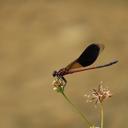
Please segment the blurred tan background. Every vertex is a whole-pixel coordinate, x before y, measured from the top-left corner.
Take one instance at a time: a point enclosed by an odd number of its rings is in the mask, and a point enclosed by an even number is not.
[[[106,63],[114,59],[118,59],[119,63],[111,67],[102,69],[79,73],[67,76],[68,85],[65,91],[66,93],[79,108],[85,113],[91,121],[95,122],[98,127],[99,121],[98,108],[94,108],[93,104],[87,104],[83,94],[87,93],[90,89],[97,87],[101,80],[104,82],[104,86],[109,87],[113,93],[113,97],[105,103],[105,128],[127,128],[128,111],[127,107],[128,103],[128,81],[127,77],[128,71],[128,0],[110,0],[112,1],[98,0],[93,2],[85,0],[0,0],[0,128],[85,128],[85,125],[83,121],[79,116],[63,98],[61,95],[53,91],[51,84],[53,80],[52,75],[53,70],[56,70],[65,66],[79,56],[84,49],[88,45],[93,42],[99,42],[104,44],[106,47],[94,65]]]

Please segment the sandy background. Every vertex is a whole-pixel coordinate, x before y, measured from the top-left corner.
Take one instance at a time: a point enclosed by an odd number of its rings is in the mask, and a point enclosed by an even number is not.
[[[53,70],[63,67],[79,56],[86,46],[93,42],[99,42],[104,44],[105,48],[95,64],[102,64],[110,61],[114,59],[118,59],[119,63],[111,67],[93,71],[79,73],[66,77],[68,81],[68,85],[66,89],[66,93],[72,100],[83,112],[87,114],[88,118],[97,124],[99,124],[98,117],[99,119],[98,109],[91,104],[87,104],[83,95],[93,88],[97,87],[101,80],[104,82],[104,86],[109,87],[113,93],[113,98],[107,102],[105,102],[105,128],[126,128],[128,125],[127,121],[128,117],[128,111],[127,107],[128,103],[128,77],[127,79],[128,71],[128,2],[125,0],[114,0],[108,1],[102,0],[98,0],[94,2],[90,2],[86,0],[0,0],[0,128],[85,128],[84,122],[79,116],[63,98],[60,94],[55,93],[52,89],[51,83],[53,79],[51,75]]]

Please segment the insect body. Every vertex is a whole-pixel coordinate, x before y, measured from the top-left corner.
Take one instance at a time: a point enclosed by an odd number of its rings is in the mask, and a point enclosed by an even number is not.
[[[66,75],[74,73],[83,71],[88,70],[101,68],[105,67],[110,66],[118,62],[117,60],[106,64],[93,67],[88,67],[87,69],[87,66],[89,66],[93,64],[96,60],[98,57],[100,53],[104,48],[104,45],[100,44],[92,43],[94,44],[90,44],[83,52],[78,58],[64,68],[63,68],[58,71],[54,71],[53,73],[53,77],[57,77],[62,79],[65,83],[67,83],[66,79],[63,77]]]

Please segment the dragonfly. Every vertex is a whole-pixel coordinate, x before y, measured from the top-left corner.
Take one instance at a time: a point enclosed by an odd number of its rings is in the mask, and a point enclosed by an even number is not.
[[[67,75],[74,73],[77,73],[78,72],[90,70],[97,69],[110,66],[117,63],[118,61],[119,60],[115,60],[106,64],[95,66],[91,67],[87,67],[93,64],[97,59],[100,54],[104,49],[104,45],[103,44],[93,43],[86,47],[85,49],[80,56],[68,65],[66,67],[59,69],[61,70],[55,71],[54,71],[52,75],[54,76],[52,77],[57,77],[58,79],[63,80],[66,85],[67,81],[64,76]]]

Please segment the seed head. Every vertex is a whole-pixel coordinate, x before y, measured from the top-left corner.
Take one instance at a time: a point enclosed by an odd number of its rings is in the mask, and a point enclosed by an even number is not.
[[[100,103],[101,103],[105,100],[112,96],[112,95],[109,89],[105,88],[103,88],[103,84],[102,86],[103,82],[101,82],[98,87],[98,89],[94,89],[90,92],[92,93],[88,95],[84,95],[87,97],[87,102],[95,102],[95,104]]]
[[[55,78],[52,83],[52,86],[54,86],[53,89],[54,90],[58,92],[63,92],[66,84],[62,78],[55,77]]]

